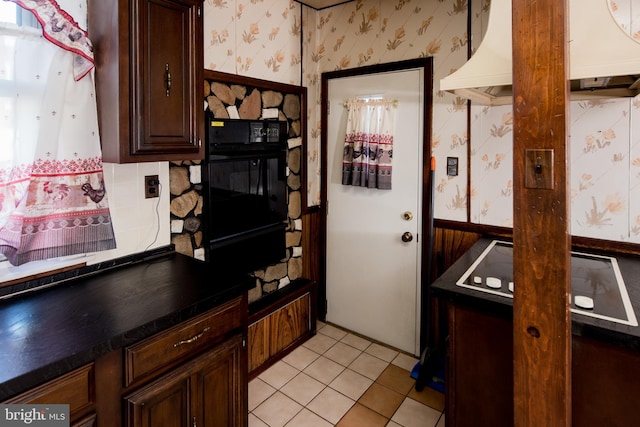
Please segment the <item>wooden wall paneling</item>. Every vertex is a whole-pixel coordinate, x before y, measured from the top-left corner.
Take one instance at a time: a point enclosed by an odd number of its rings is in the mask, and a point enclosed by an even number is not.
[[[567,427],[571,425],[571,326],[568,302],[570,290],[570,246],[567,136],[569,107],[568,62],[568,0],[512,0],[514,148],[513,176],[514,180],[514,279],[515,287],[513,307],[514,329],[514,418],[516,427],[531,426]]]
[[[453,229],[436,227],[434,230],[434,262],[436,277],[438,277],[448,269],[459,258],[478,241],[482,234]]]
[[[270,326],[270,354],[274,355],[285,349],[306,332],[309,330],[310,296],[306,294],[271,315],[272,318]]]
[[[317,284],[320,279],[320,236],[321,232],[320,227],[320,210],[316,209],[302,215],[302,245],[303,277],[309,279]]]

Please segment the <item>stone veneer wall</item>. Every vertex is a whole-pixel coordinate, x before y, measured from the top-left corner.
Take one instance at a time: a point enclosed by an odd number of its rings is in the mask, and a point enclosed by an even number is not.
[[[285,286],[302,275],[302,208],[302,175],[301,100],[299,94],[291,94],[241,85],[229,84],[213,81],[205,81],[204,88],[205,107],[210,109],[215,118],[229,118],[229,111],[236,109],[241,119],[260,119],[264,108],[278,109],[279,120],[287,120],[289,132],[287,165],[289,170],[287,179],[288,189],[288,225],[286,235],[287,255],[283,261],[254,272],[257,286],[249,292],[249,302],[253,302],[265,295]],[[206,239],[203,232],[203,186],[201,180],[201,161],[170,162],[170,190],[171,240],[177,252],[204,260]]]

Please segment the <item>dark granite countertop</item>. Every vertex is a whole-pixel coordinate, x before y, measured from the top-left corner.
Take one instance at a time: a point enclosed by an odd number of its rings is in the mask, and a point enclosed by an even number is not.
[[[433,294],[458,302],[475,305],[483,310],[512,315],[513,300],[514,299],[456,285],[458,280],[491,243],[495,239],[489,238],[482,238],[432,284]],[[572,334],[601,340],[616,345],[640,351],[640,327],[620,323],[572,312]],[[614,254],[606,254],[616,259],[636,318],[640,319],[640,258],[626,255]],[[586,251],[581,249],[577,251],[585,254]]]
[[[83,365],[110,351],[136,342],[217,306],[246,291],[246,279],[221,279],[211,272],[211,265],[183,255],[171,253],[157,258],[98,272],[44,289],[0,301],[0,401],[8,398]]]

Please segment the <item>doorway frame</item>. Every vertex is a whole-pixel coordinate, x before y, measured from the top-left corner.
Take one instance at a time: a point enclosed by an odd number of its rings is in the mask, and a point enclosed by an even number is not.
[[[433,57],[428,57],[327,72],[322,72],[321,77],[321,128],[320,151],[321,177],[320,197],[319,244],[319,281],[317,291],[317,314],[319,320],[326,321],[327,305],[327,296],[326,275],[328,192],[327,161],[328,99],[329,81],[335,79],[398,71],[404,71],[421,68],[423,73],[423,92],[422,96],[424,101],[422,146],[423,148],[422,171],[422,237],[419,241],[421,249],[420,296],[420,350],[424,349],[427,345],[428,330],[433,324],[429,308],[431,304],[427,288],[431,282],[431,272],[426,270],[428,254],[432,254],[427,245],[432,243],[428,214],[432,197],[432,187],[430,169],[430,160],[432,155],[431,144],[433,91]]]

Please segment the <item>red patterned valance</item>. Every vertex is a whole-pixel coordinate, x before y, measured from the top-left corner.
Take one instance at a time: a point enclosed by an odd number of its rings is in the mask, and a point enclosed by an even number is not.
[[[77,82],[93,69],[94,63],[93,49],[86,32],[80,28],[77,22],[68,13],[61,9],[56,0],[7,0],[15,3],[21,7],[32,12],[41,25],[43,30],[43,36],[48,40],[58,46],[75,54],[74,65],[74,77]]]

